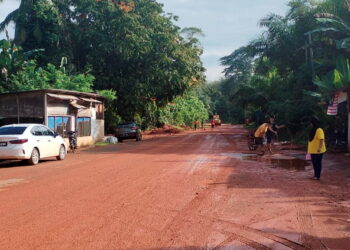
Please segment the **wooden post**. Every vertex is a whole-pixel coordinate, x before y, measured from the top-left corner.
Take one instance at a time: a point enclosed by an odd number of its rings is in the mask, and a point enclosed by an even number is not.
[[[17,110],[17,122],[19,125],[20,121],[20,105],[19,98],[19,94],[16,94],[16,98]]]
[[[49,126],[48,121],[48,114],[47,109],[48,109],[47,105],[48,107],[47,98],[47,93],[45,92],[43,92],[43,100],[44,112],[43,116],[44,114],[44,125]]]

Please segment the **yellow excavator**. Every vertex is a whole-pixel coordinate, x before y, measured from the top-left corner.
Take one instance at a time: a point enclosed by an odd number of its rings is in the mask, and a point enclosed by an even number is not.
[[[215,123],[215,126],[221,126],[221,122],[220,117],[218,114],[214,114],[216,115],[213,115],[213,119]]]

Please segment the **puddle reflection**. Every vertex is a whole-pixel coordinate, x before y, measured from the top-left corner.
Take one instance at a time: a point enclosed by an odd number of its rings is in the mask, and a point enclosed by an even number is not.
[[[269,159],[270,163],[275,167],[283,168],[285,169],[292,170],[305,171],[306,169],[306,168],[309,164],[307,161],[299,159]]]
[[[307,166],[309,166],[309,162],[305,160],[292,157],[288,157],[284,156],[285,157],[280,159],[275,156],[263,156],[263,157],[256,154],[236,153],[231,153],[227,154],[224,155],[226,155],[235,158],[248,161],[252,161],[266,163],[271,165],[276,168],[282,168],[290,170],[305,171]]]

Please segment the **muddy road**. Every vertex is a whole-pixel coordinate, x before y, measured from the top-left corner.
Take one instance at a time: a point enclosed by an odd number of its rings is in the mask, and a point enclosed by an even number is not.
[[[0,249],[171,249],[350,249],[350,184],[349,158],[327,156],[321,182],[309,180],[312,175],[311,167],[288,159],[300,156],[302,152],[287,150],[281,151],[276,155],[263,157],[243,154],[246,150],[246,132],[238,126],[224,126],[215,130],[199,131],[179,135],[154,137],[139,143],[133,141],[85,150],[69,155],[65,161],[48,160],[34,167],[18,163],[0,163]]]

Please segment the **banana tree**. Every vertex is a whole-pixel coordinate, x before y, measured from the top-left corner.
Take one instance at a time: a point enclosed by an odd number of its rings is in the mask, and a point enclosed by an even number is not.
[[[317,76],[313,82],[316,86],[317,85],[322,93],[327,94],[332,92],[347,85],[350,81],[350,67],[349,60],[344,58],[345,57],[338,57],[336,61],[336,67],[334,70],[330,71],[325,75],[321,77]],[[318,97],[322,98],[322,94],[310,91],[305,91],[305,94],[312,95],[310,96]]]
[[[332,32],[337,34],[341,36],[341,38],[339,39],[334,39],[336,43],[337,47],[337,49],[344,49],[348,51],[350,51],[350,23],[347,22],[342,19],[341,18],[331,14],[325,13],[322,14],[318,14],[316,20],[320,26],[320,27],[311,31],[305,34],[310,34],[324,32]]]

